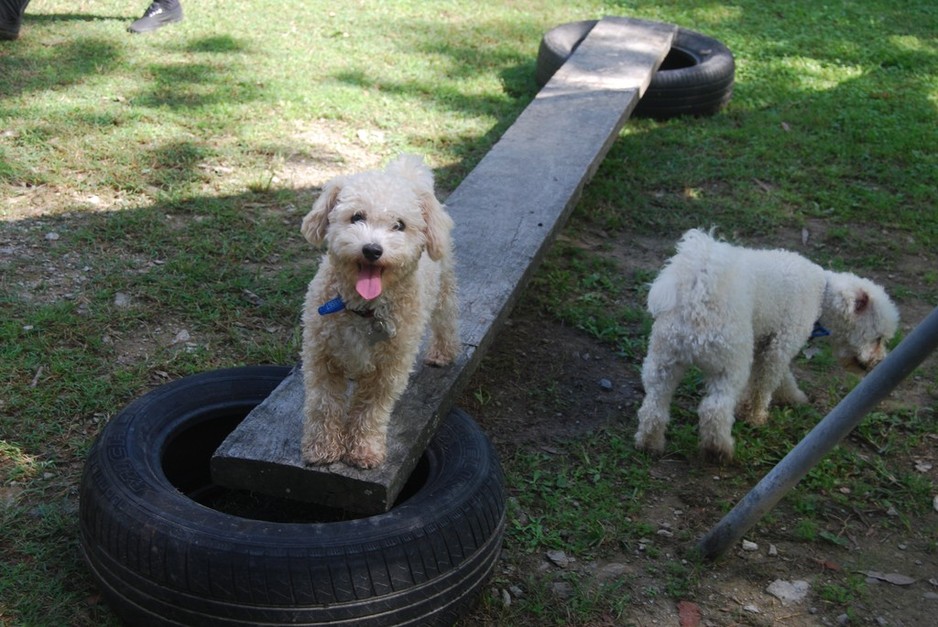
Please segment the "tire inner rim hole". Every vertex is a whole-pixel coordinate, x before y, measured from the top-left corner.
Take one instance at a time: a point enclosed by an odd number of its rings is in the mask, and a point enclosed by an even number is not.
[[[659,67],[659,71],[664,70],[674,70],[692,67],[697,65],[697,59],[691,54],[676,47],[672,47]]]
[[[252,405],[207,413],[189,419],[185,428],[170,438],[161,457],[162,470],[169,481],[178,491],[199,504],[222,513],[243,518],[279,523],[325,523],[364,518],[361,514],[316,504],[229,488],[215,484],[212,480],[210,466],[211,456],[221,443],[253,409]],[[395,508],[421,490],[428,478],[429,464],[425,454],[419,461],[394,505]]]

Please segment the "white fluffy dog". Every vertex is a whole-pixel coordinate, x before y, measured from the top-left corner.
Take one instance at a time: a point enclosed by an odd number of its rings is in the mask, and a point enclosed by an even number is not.
[[[660,454],[664,449],[670,401],[688,365],[697,365],[705,378],[706,393],[699,406],[699,446],[704,456],[721,462],[733,459],[734,443],[731,432],[735,414],[752,424],[764,424],[771,400],[792,404],[808,402],[789,369],[791,360],[811,336],[816,323],[829,330],[835,355],[845,367],[869,369],[885,358],[886,344],[898,327],[898,311],[882,288],[870,281],[848,273],[832,273],[794,253],[782,250],[752,250],[717,241],[705,232],[694,229],[684,234],[674,255],[651,286],[647,304],[654,321],[641,375],[646,395],[638,413],[639,423],[635,438],[636,447]]]
[[[327,183],[302,224],[301,233],[314,245],[326,244],[327,252],[309,286],[304,306],[302,360],[305,395],[302,457],[307,464],[326,464],[339,461],[362,468],[372,468],[382,463],[386,456],[388,422],[393,407],[405,389],[428,324],[432,333],[424,360],[431,365],[446,365],[456,356],[460,346],[457,328],[456,290],[450,234],[453,222],[433,193],[433,175],[420,157],[403,154],[384,169],[337,177]]]

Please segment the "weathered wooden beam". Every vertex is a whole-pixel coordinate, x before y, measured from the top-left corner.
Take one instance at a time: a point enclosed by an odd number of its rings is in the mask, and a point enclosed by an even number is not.
[[[377,469],[365,471],[338,463],[323,467],[305,467],[300,457],[303,395],[302,376],[298,369],[225,440],[212,458],[213,480],[221,485],[323,504],[365,514],[387,511],[392,506],[440,423],[464,387],[512,309],[526,283],[557,234],[669,50],[677,29],[674,25],[624,18],[603,18],[489,152],[445,202],[453,218],[463,351],[453,365],[440,369],[418,365],[391,418],[387,461]]]

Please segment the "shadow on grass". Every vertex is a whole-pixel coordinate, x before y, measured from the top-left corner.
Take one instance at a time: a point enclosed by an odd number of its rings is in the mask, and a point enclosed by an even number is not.
[[[164,107],[174,110],[197,109],[225,103],[237,103],[241,104],[261,99],[263,92],[254,84],[243,81],[231,81],[228,76],[217,67],[208,63],[189,63],[184,65],[152,64],[147,69],[153,80],[145,91],[133,97],[134,105],[155,110]]]
[[[821,220],[834,224],[880,225],[894,235],[850,242],[855,253],[871,248],[898,253],[908,235],[916,240],[914,250],[933,250],[938,243],[938,224],[930,210],[938,201],[932,175],[938,164],[933,147],[938,141],[938,128],[934,124],[933,82],[922,78],[938,74],[938,58],[932,51],[908,39],[910,33],[924,33],[914,11],[898,10],[892,19],[847,21],[834,7],[808,12],[800,2],[783,7],[746,8],[736,17],[722,22],[707,33],[725,41],[738,59],[734,97],[724,112],[712,118],[630,122],[585,191],[583,205],[599,209],[588,215],[579,210],[573,218],[615,232],[662,234],[675,238],[687,228],[718,226],[724,234],[747,233],[766,234],[804,225],[806,220]],[[804,19],[797,44],[778,35],[792,19]],[[777,20],[778,29],[752,30],[754,20],[763,25]],[[928,13],[927,3],[918,3],[918,14]]]
[[[249,46],[235,38],[228,35],[215,35],[217,36],[206,37],[189,43],[183,48],[190,52],[197,53],[201,52],[208,53],[223,53],[246,52],[250,50]]]
[[[53,478],[35,483],[36,503],[52,497],[71,507],[84,452],[105,418],[149,386],[192,373],[239,363],[288,363],[296,358],[298,314],[306,281],[313,275],[315,255],[297,233],[302,211],[290,210],[301,191],[220,196],[200,192],[187,199],[109,213],[76,212],[0,224],[3,285],[0,289],[0,379],[7,387],[0,413],[0,439],[39,459],[55,459]],[[928,84],[901,68],[935,66],[930,52],[907,49],[850,79],[821,89],[803,83],[804,72],[790,68],[757,80],[743,71],[728,112],[713,118],[631,123],[587,188],[575,219],[617,233],[675,234],[690,226],[719,224],[727,231],[772,231],[810,216],[847,223],[859,219],[888,229],[902,229],[935,243],[934,190],[925,184],[933,167],[934,124]],[[450,27],[422,23],[408,36],[407,45],[451,59],[454,76],[467,78],[481,67],[499,66],[504,95],[483,96],[415,81],[390,81],[366,71],[341,71],[334,78],[358,87],[416,96],[429,105],[493,118],[492,127],[481,137],[452,139],[463,161],[437,174],[445,186],[455,187],[534,97],[533,59],[497,49],[457,45]],[[90,579],[81,567],[69,522],[36,529],[37,514],[23,513],[14,520],[28,550],[13,556],[23,575],[16,591],[40,599],[50,591],[102,615],[101,605],[84,601],[95,593]],[[0,84],[0,113],[6,96],[67,86],[100,71],[111,71],[123,62],[121,47],[96,39],[82,39],[31,54],[28,48],[4,48],[0,74],[13,78]],[[165,107],[180,111],[233,98],[263,99],[258,87],[216,81],[217,67],[204,61],[179,66],[151,65],[154,82],[133,101],[148,108]],[[173,137],[155,146],[127,146],[127,159],[152,167],[148,182],[163,189],[199,182],[199,166],[210,152],[205,141]],[[771,51],[769,35],[747,43],[732,31],[744,28],[746,15],[718,26],[739,57],[757,60],[758,50]],[[186,45],[193,52],[242,53],[244,44],[222,35]],[[46,607],[29,616],[16,607],[22,621],[68,623],[72,616],[47,614]],[[117,118],[97,107],[80,113],[104,128]],[[498,25],[499,37],[531,37],[529,26]],[[868,52],[854,58],[817,53],[816,58],[862,64]],[[15,169],[0,152],[0,177]],[[190,339],[176,343],[174,336],[184,328]],[[887,34],[905,33],[906,19]],[[847,35],[834,47],[851,49]],[[884,242],[864,242],[853,246],[884,246]],[[31,133],[47,132],[38,123]]]
[[[141,121],[158,125],[162,111],[181,112],[231,103],[246,104],[262,98],[261,88],[252,82],[232,80],[232,74],[237,74],[236,60],[227,55],[248,51],[246,44],[226,34],[188,41],[182,48],[185,52],[204,53],[200,60],[180,64],[153,63],[139,69],[151,77],[139,92],[103,94],[100,101],[81,102],[70,108],[56,108],[39,116],[25,117],[10,104],[12,99],[35,92],[55,92],[103,75],[127,70],[127,53],[123,45],[106,38],[82,37],[51,45],[36,41],[20,40],[0,48],[0,126],[4,118],[19,119],[7,136],[27,142],[46,143],[54,140],[61,131],[79,124],[93,128],[105,135],[124,132],[128,125]],[[122,163],[128,168],[147,169],[151,172],[149,184],[161,189],[169,189],[199,180],[198,163],[213,153],[207,143],[185,139],[170,139],[154,147],[153,142],[124,144],[124,153],[116,156],[115,167],[119,170],[111,174],[105,183],[120,189],[134,188],[135,184],[126,182],[139,177],[137,172],[127,177],[120,173]],[[27,163],[17,162],[14,151],[8,151],[0,144],[0,180],[18,181],[28,186],[44,185],[44,177]],[[216,117],[211,122],[216,125],[231,126],[238,122]],[[98,19],[90,16],[74,16],[75,21]],[[57,16],[37,16],[42,20],[51,20]],[[222,55],[204,59],[205,53]]]
[[[86,77],[100,73],[106,73],[119,66],[123,60],[122,49],[106,38],[85,37],[60,43],[54,46],[43,46],[37,42],[5,42],[0,49],[0,75],[3,79],[0,83],[0,107],[4,106],[3,99],[29,92],[65,87],[79,82]]]

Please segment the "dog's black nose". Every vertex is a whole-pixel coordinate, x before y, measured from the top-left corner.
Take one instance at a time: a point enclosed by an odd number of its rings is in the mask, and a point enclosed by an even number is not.
[[[383,253],[383,248],[379,244],[371,243],[363,246],[362,251],[363,254],[366,259],[373,262],[379,259]]]

